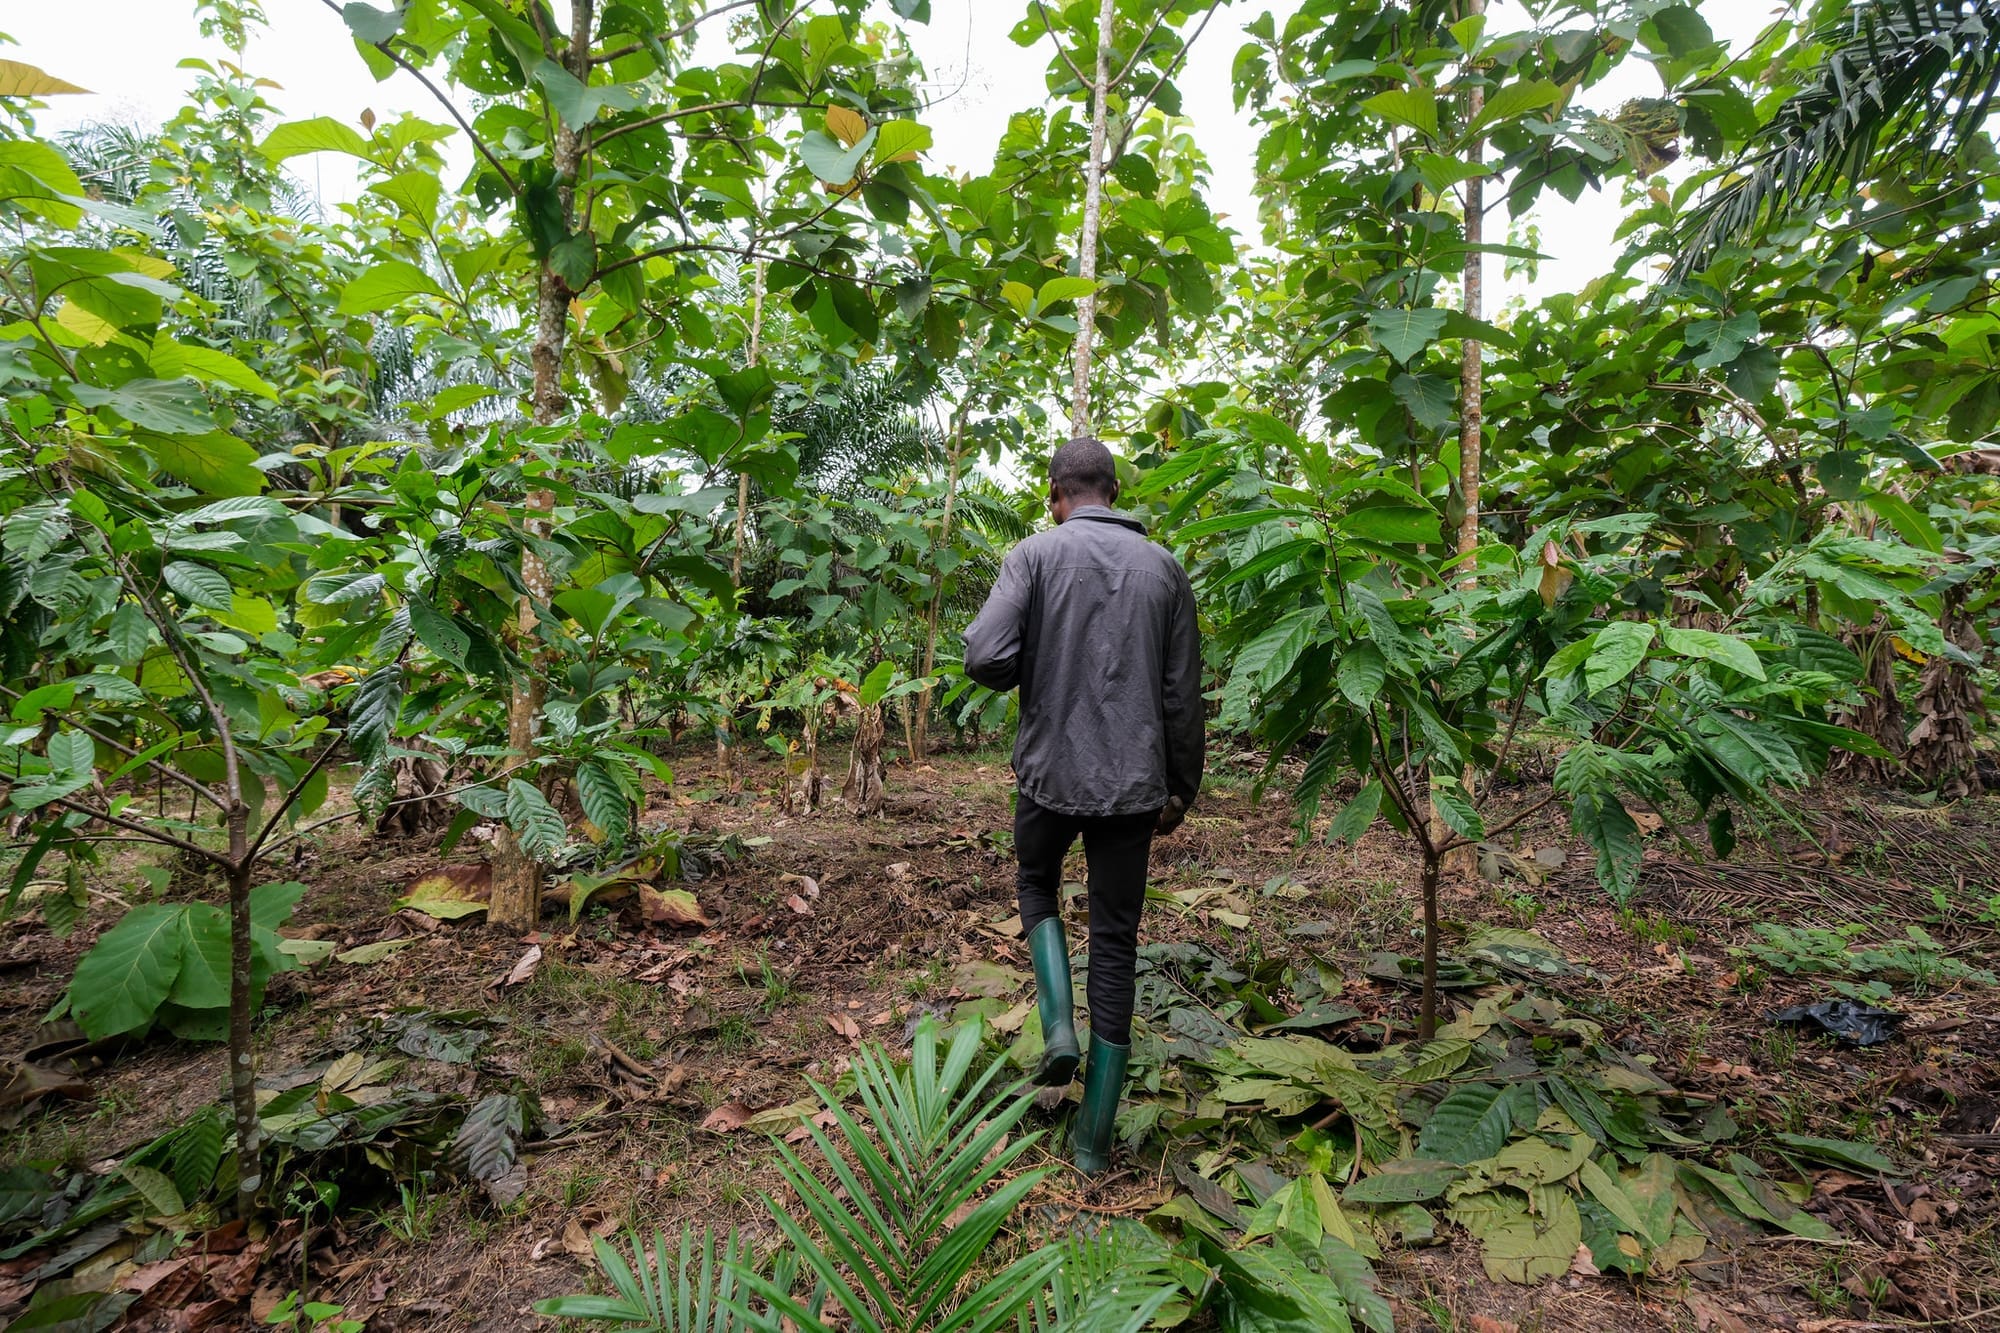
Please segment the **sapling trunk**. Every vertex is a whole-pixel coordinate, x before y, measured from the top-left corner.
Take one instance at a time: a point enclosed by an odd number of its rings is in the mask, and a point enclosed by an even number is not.
[[[1443,857],[1435,848],[1435,844],[1427,844],[1423,851],[1422,885],[1424,924],[1423,957],[1423,983],[1419,1027],[1419,1037],[1428,1042],[1435,1037],[1437,1025],[1438,990],[1437,963],[1438,925],[1438,899]]]
[[[524,545],[521,560],[524,591],[517,608],[515,644],[531,662],[511,691],[507,713],[511,763],[527,765],[536,757],[539,715],[546,697],[541,653],[535,646],[536,604],[546,605],[552,591],[548,570],[532,547]],[[574,290],[546,259],[538,275],[536,326],[530,353],[533,376],[531,399],[533,424],[544,427],[559,422],[569,406],[562,388],[561,369]],[[504,822],[496,835],[489,920],[495,928],[518,933],[535,929],[542,905],[542,869]],[[574,188],[584,148],[582,136],[558,118],[551,159],[564,229],[575,229]],[[569,50],[562,57],[570,75],[588,84],[595,0],[573,0]],[[554,495],[537,489],[526,496],[524,526],[532,536],[546,536],[553,520]],[[523,779],[534,781],[532,770]]]
[[[949,549],[954,508],[961,470],[964,409],[962,405],[954,417],[948,483],[939,535],[933,550]],[[941,609],[944,592],[944,577],[939,575],[934,586],[927,619],[926,641],[921,674],[927,681],[935,667],[935,653],[940,630]],[[933,694],[931,685],[925,684],[917,697],[914,736],[911,746],[911,759],[913,766],[928,752],[928,728]]]
[[[1092,289],[1077,301],[1078,328],[1073,349],[1071,425],[1071,437],[1087,436],[1091,430],[1089,390],[1098,299],[1094,286],[1098,271],[1098,242],[1102,211],[1112,47],[1117,13],[1116,0],[1101,0],[1092,93],[1092,120],[1084,208],[1079,245],[1079,276],[1093,283]]]
[[[229,903],[231,926],[231,976],[228,1035],[229,1088],[236,1137],[237,1217],[247,1218],[253,1215],[261,1185],[261,1136],[257,1103],[253,1037],[255,988],[250,897],[256,862],[247,856],[229,871]],[[240,807],[230,813],[232,846],[242,842],[247,811]]]

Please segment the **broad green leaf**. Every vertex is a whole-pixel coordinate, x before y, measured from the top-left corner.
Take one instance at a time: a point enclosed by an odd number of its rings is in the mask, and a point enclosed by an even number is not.
[[[1363,108],[1392,123],[1416,130],[1432,139],[1437,138],[1439,129],[1437,102],[1434,93],[1425,87],[1388,90],[1362,101]]]
[[[1357,538],[1389,544],[1438,544],[1441,540],[1441,522],[1437,513],[1432,509],[1389,505],[1354,510],[1340,519],[1340,531]]]
[[[1341,694],[1357,708],[1369,708],[1379,696],[1386,678],[1387,664],[1382,652],[1373,642],[1364,641],[1355,644],[1341,655],[1336,668],[1336,681]]]
[[[233,591],[227,578],[213,569],[190,562],[173,562],[164,567],[163,578],[169,589],[191,606],[224,611],[232,607]]]
[[[1734,636],[1704,630],[1669,627],[1662,628],[1661,636],[1664,647],[1670,652],[1683,656],[1715,662],[1752,679],[1766,680],[1766,671],[1755,651],[1749,644]]]
[[[800,157],[818,179],[829,185],[846,186],[855,179],[863,163],[867,161],[879,137],[878,129],[872,129],[851,147],[845,146],[823,131],[809,130],[800,138]]]
[[[1036,299],[1035,290],[1023,283],[1011,280],[1002,284],[1001,295],[1021,316],[1026,317],[1033,307]]]
[[[181,965],[183,907],[148,903],[130,910],[115,927],[106,932],[79,962],[69,989],[72,1013],[89,1037],[98,1039],[142,1029],[149,1025],[168,996]]]
[[[1595,695],[1624,680],[1642,663],[1655,636],[1655,628],[1651,623],[1631,621],[1614,621],[1599,631],[1584,667],[1586,688],[1589,694]]]
[[[506,794],[506,815],[508,824],[515,832],[523,850],[538,860],[548,860],[563,844],[567,835],[567,828],[561,816],[535,786],[519,778],[509,779]]]
[[[1464,837],[1476,840],[1485,837],[1483,821],[1471,801],[1464,787],[1451,775],[1434,773],[1431,779],[1430,792],[1433,811],[1453,831]]]
[[[1887,1175],[1901,1174],[1890,1160],[1875,1146],[1852,1141],[1806,1136],[1782,1132],[1774,1135],[1774,1139],[1804,1156]]]
[[[357,41],[377,45],[387,42],[400,31],[404,20],[403,10],[393,2],[385,12],[358,0],[352,0],[341,8],[342,17]]]
[[[64,730],[49,738],[46,747],[46,756],[52,769],[62,775],[89,774],[94,766],[96,754],[95,741],[86,733]]]
[[[877,664],[863,680],[858,690],[858,701],[865,707],[871,707],[881,702],[896,674],[897,668],[894,662],[886,660]]]
[[[1372,1173],[1343,1191],[1342,1202],[1352,1204],[1388,1204],[1421,1202],[1441,1196],[1453,1184],[1465,1176],[1466,1172],[1452,1163],[1426,1159],[1404,1158],[1385,1162]]]
[[[448,301],[448,294],[434,278],[416,265],[402,260],[391,259],[380,261],[350,282],[343,291],[337,308],[341,314],[363,314],[380,312],[416,296],[427,296]]]
[[[367,141],[357,130],[331,117],[318,117],[312,119],[281,124],[273,129],[260,146],[261,153],[274,162],[281,162],[295,156],[322,151],[338,152],[365,159],[368,151]]]
[[[1046,310],[1054,303],[1065,300],[1079,299],[1095,290],[1097,285],[1093,280],[1072,276],[1063,276],[1050,279],[1043,284],[1036,296],[1036,308]]]
[[[250,893],[249,910],[253,929],[274,931],[290,919],[298,902],[308,890],[308,885],[295,881],[269,883],[255,887]]]
[[[1513,1129],[1515,1098],[1506,1091],[1484,1084],[1468,1084],[1452,1091],[1434,1107],[1419,1134],[1417,1156],[1465,1165],[1490,1158],[1505,1145]]]
[[[198,391],[184,382],[153,379],[134,379],[109,389],[90,384],[78,384],[71,390],[79,402],[94,408],[108,409],[136,426],[152,431],[176,435],[196,435],[213,430],[215,423]]]
[[[586,85],[554,60],[544,59],[534,68],[533,75],[543,88],[549,103],[565,126],[574,131],[581,131],[589,127],[604,109],[628,110],[638,105],[638,99],[630,89],[617,85]]]
[[[1481,112],[1466,130],[1468,139],[1482,138],[1493,127],[1522,118],[1532,113],[1558,105],[1562,96],[1560,89],[1545,78],[1507,84],[1489,96]]]
[[[1408,410],[1415,421],[1425,430],[1435,432],[1445,430],[1455,419],[1456,386],[1453,380],[1439,375],[1405,373],[1395,377],[1391,384],[1392,391]]]
[[[179,925],[181,966],[167,998],[173,1003],[191,1009],[226,1009],[230,1001],[231,932],[227,915],[219,908],[207,903],[190,903],[182,906]]]
[[[146,1203],[153,1217],[175,1217],[186,1211],[187,1206],[173,1180],[157,1169],[132,1162],[120,1164],[119,1173],[134,1189]]]
[[[278,399],[276,389],[237,358],[219,350],[174,341],[162,333],[157,338],[151,352],[150,365],[155,374],[166,380],[188,377],[225,384],[274,402]]]
[[[1441,334],[1446,322],[1446,311],[1434,308],[1414,309],[1395,307],[1375,310],[1368,315],[1367,322],[1377,342],[1399,362],[1408,364]]]
[[[454,621],[431,606],[427,600],[413,596],[409,603],[411,628],[420,642],[437,655],[462,669],[466,668],[466,656],[471,646],[471,636]]]
[[[873,156],[874,165],[880,166],[897,162],[913,161],[933,145],[932,131],[926,126],[908,120],[892,120],[878,126]]]
[[[1379,780],[1370,780],[1357,794],[1332,820],[1326,834],[1328,844],[1338,843],[1353,845],[1368,831],[1377,816],[1385,791]]]

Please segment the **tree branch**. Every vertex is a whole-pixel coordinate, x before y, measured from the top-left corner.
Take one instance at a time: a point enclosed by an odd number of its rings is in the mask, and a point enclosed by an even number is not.
[[[305,773],[289,790],[275,812],[266,819],[263,828],[250,845],[248,854],[253,860],[258,856],[263,845],[313,778],[333,756],[340,743],[339,737],[324,748]]]
[[[91,808],[58,796],[51,803],[140,835],[148,841],[172,846],[187,853],[201,857],[224,869],[234,869],[233,863],[227,855],[203,847],[190,841],[104,811]]]
[[[519,186],[452,101],[429,77],[407,59],[392,49],[388,41],[372,44],[377,50],[415,78],[428,90],[466,134],[475,148],[495,170],[507,186],[510,194],[519,195]],[[341,13],[341,5],[335,0],[321,0],[325,6],[337,14]]]
[[[700,14],[674,29],[656,34],[656,39],[661,45],[688,35],[705,22],[728,12],[755,4],[758,0],[730,0]],[[645,42],[635,42],[625,46],[590,57],[589,63],[593,65],[607,64],[625,56],[649,49]]]
[[[1042,0],[1035,0],[1034,7],[1043,24],[1045,30],[1054,43],[1061,61],[1081,84],[1088,86],[1092,81],[1090,77],[1085,75],[1073,60],[1057,35]]]

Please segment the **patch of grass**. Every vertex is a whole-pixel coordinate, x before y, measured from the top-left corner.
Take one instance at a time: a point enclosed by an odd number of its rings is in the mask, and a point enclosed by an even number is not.
[[[398,1203],[377,1210],[372,1216],[386,1232],[405,1244],[421,1244],[430,1242],[438,1233],[438,1222],[452,1204],[452,1196],[433,1192],[427,1175],[413,1184],[399,1184],[398,1189]]]
[[[795,970],[781,971],[773,967],[766,949],[760,946],[756,956],[759,972],[758,978],[753,980],[746,969],[738,966],[739,977],[747,987],[763,990],[761,1009],[764,1014],[770,1015],[798,1000],[800,996]]]
[[[756,1044],[757,1036],[755,1027],[749,1018],[742,1014],[730,1014],[721,1016],[718,1022],[714,1039],[715,1047],[721,1054],[737,1053],[751,1049]]]
[[[1629,909],[1618,912],[1617,925],[1642,944],[1665,943],[1676,949],[1685,950],[1698,943],[1699,937],[1696,930],[1655,914],[1642,914]]]

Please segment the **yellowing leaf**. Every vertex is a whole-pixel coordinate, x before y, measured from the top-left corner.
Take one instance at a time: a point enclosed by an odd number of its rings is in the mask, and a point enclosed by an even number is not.
[[[1093,280],[1072,276],[1060,276],[1049,280],[1043,284],[1037,296],[1038,307],[1044,311],[1054,303],[1065,300],[1078,299],[1094,291],[1097,285]]]
[[[1001,296],[1023,317],[1027,316],[1032,308],[1036,297],[1035,291],[1023,283],[1016,281],[1009,281],[1002,284]]]
[[[851,148],[867,133],[868,125],[864,117],[851,109],[841,106],[831,106],[826,113],[826,126],[828,131],[845,146]],[[878,161],[880,152],[880,141],[878,140]]]
[[[102,346],[118,336],[119,330],[115,325],[71,301],[64,301],[58,308],[54,316],[55,324],[93,346]]]
[[[51,75],[33,65],[10,60],[0,60],[0,96],[31,97],[71,94],[85,94],[92,91]]]

